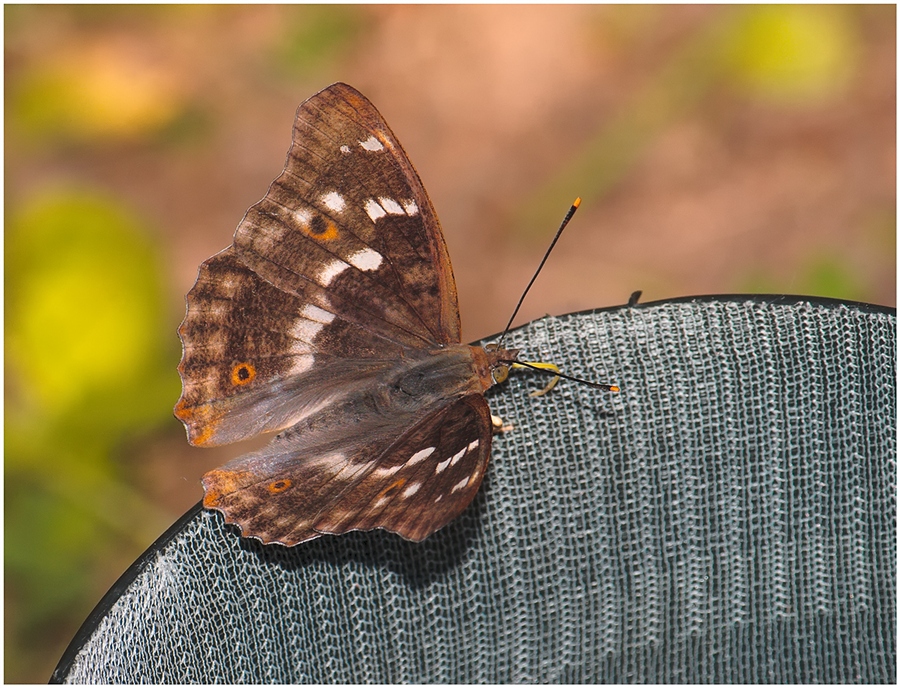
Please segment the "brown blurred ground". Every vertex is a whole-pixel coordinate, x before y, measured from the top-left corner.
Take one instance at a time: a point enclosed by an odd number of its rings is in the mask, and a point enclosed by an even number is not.
[[[236,224],[281,169],[297,104],[334,80],[346,81],[364,92],[386,117],[419,171],[441,218],[458,285],[464,340],[478,339],[501,329],[570,201],[579,194],[585,200],[516,321],[622,303],[638,288],[646,301],[689,295],[743,292],[805,293],[895,305],[896,52],[893,6],[786,9],[787,15],[752,15],[756,8],[700,6],[575,7],[453,6],[108,8],[104,7],[6,7],[6,218],[35,195],[53,188],[97,188],[132,209],[162,252],[166,281],[164,328],[173,345],[168,376],[178,360],[175,332],[199,262],[229,244]],[[131,539],[99,528],[92,536],[123,543],[108,560],[54,563],[90,568],[90,585],[41,619],[49,629],[28,621],[30,602],[7,567],[6,659],[8,681],[45,681],[81,620],[106,589],[162,528],[200,498],[199,475],[247,448],[189,449],[178,424],[164,407],[153,432],[120,442],[114,474],[146,503],[145,531]],[[776,29],[785,25],[800,45],[809,40],[812,63],[782,72],[770,53],[782,49]],[[74,86],[70,100],[39,99],[45,73]]]

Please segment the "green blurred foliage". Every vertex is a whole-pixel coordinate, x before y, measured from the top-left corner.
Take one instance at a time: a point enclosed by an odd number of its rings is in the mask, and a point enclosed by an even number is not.
[[[820,255],[809,260],[805,268],[802,278],[803,283],[799,291],[802,293],[834,298],[864,300],[866,291],[857,279],[858,272],[837,256],[831,255]]]
[[[85,141],[90,140],[116,141],[143,137],[147,132],[161,129],[172,124],[179,115],[180,98],[174,82],[165,71],[151,64],[133,61],[111,49],[98,49],[61,56],[57,53],[50,53],[46,61],[30,70],[11,90],[7,113],[17,134],[34,140],[49,137],[55,140]]]
[[[101,161],[138,152],[150,156],[161,145],[192,151],[208,142],[220,120],[182,61],[185,46],[177,41],[194,30],[197,42],[215,42],[219,26],[252,13],[238,7],[21,6],[4,7],[7,74],[5,112],[8,177],[17,185],[7,192],[5,248],[5,442],[6,680],[44,681],[75,631],[108,584],[110,572],[123,569],[171,523],[171,517],[129,483],[135,471],[129,447],[147,447],[161,430],[179,430],[170,413],[181,387],[174,364],[179,358],[178,341],[164,306],[166,277],[157,248],[131,209],[89,187],[52,191],[39,169],[49,160],[56,163],[52,176],[66,178]],[[244,62],[249,78],[271,75],[290,80],[326,69],[348,51],[370,14],[364,7],[304,6],[279,9],[283,21],[267,26],[266,49],[248,53]],[[33,196],[27,205],[18,204],[21,193]],[[16,175],[28,168],[29,182]]]
[[[6,654],[8,677],[29,663],[45,641],[46,627],[63,624],[68,628],[88,611],[81,606],[100,566],[124,540],[132,548],[145,546],[165,525],[165,519],[123,483],[116,452],[128,438],[166,422],[180,384],[171,364],[178,351],[166,329],[163,304],[164,275],[157,250],[131,213],[109,199],[87,192],[72,191],[44,194],[7,218],[5,241],[5,525],[6,599],[18,613],[7,617]]]
[[[5,110],[7,140],[43,145],[63,143],[119,144],[125,141],[141,140],[149,134],[171,127],[181,117],[184,100],[183,85],[160,54],[144,52],[138,45],[112,33],[103,40],[81,40],[79,30],[101,30],[121,22],[141,20],[144,31],[167,16],[160,11],[140,12],[122,7],[80,8],[76,11],[66,7],[44,8],[16,6],[5,8],[7,63],[28,60],[28,69],[14,71],[15,78],[7,81]],[[50,34],[58,33],[62,40],[39,50],[29,40],[36,22],[42,23]]]
[[[105,416],[104,425],[112,421],[116,430],[144,418],[155,398],[137,398],[138,407],[123,407],[108,394],[110,390],[131,388],[136,383],[146,381],[146,373],[158,351],[162,288],[158,255],[127,212],[108,201],[85,194],[73,193],[37,200],[11,220],[6,245],[7,271],[7,353],[13,374],[26,369],[31,406],[45,416],[60,418],[75,413],[88,397],[106,404],[98,411]]]
[[[760,267],[735,280],[734,292],[767,294],[778,293],[805,294],[832,298],[865,301],[868,291],[860,279],[860,270],[835,255],[823,253],[807,258],[791,279],[786,279]],[[791,286],[785,288],[786,283]]]
[[[762,294],[785,293],[872,302],[871,294],[878,292],[880,285],[874,283],[874,275],[883,275],[895,269],[896,243],[896,213],[874,208],[871,217],[860,225],[858,243],[851,253],[839,253],[834,249],[818,249],[813,255],[799,256],[789,261],[795,266],[790,274],[780,274],[763,262],[748,269],[746,273],[734,275],[732,284],[726,285],[728,291],[735,293],[755,293]]]
[[[726,42],[724,63],[735,84],[754,97],[775,102],[802,104],[828,99],[841,93],[859,64],[860,39],[852,11],[843,6],[801,5],[747,6],[737,17],[733,29]]]

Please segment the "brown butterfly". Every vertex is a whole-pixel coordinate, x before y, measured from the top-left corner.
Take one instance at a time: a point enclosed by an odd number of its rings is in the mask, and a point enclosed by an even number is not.
[[[457,296],[449,258],[436,213],[410,160],[376,108],[354,88],[337,82],[300,105],[284,171],[240,222],[231,246],[204,262],[187,297],[186,316],[179,329],[184,351],[179,368],[184,390],[175,410],[194,446],[222,445],[269,432],[279,433],[266,448],[239,458],[203,476],[205,507],[221,511],[228,522],[240,525],[242,535],[291,546],[325,534],[382,528],[418,542],[459,516],[476,495],[488,464],[492,438],[492,420],[483,394],[517,360],[518,350],[461,345]]]

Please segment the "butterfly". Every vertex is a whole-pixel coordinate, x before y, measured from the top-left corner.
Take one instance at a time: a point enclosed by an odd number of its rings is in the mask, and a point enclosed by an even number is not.
[[[265,448],[238,458],[203,475],[204,506],[219,511],[247,537],[290,546],[324,535],[380,528],[419,542],[457,517],[476,496],[489,461],[493,430],[484,391],[507,376],[508,367],[518,360],[518,350],[462,345],[455,282],[439,221],[416,171],[380,113],[363,95],[348,85],[336,82],[299,106],[284,170],[239,224],[232,245],[204,262],[186,300],[186,314],[179,330],[184,352],[178,368],[184,388],[175,410],[194,446],[215,446],[273,432],[277,435]]]

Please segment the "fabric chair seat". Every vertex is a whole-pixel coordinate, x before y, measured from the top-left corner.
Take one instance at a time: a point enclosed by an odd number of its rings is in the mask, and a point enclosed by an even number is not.
[[[554,361],[568,374],[622,386],[618,395],[563,381],[546,397],[527,396],[547,380],[520,370],[487,394],[492,411],[514,427],[494,440],[491,462],[480,494],[460,518],[418,545],[382,531],[325,537],[289,549],[242,539],[214,513],[195,508],[173,527],[126,573],[86,622],[54,673],[53,681],[80,683],[292,683],[715,682],[719,683],[894,682],[896,667],[896,316],[893,309],[803,297],[734,296],[684,299],[544,318],[511,332],[506,343],[522,349],[528,359]]]

